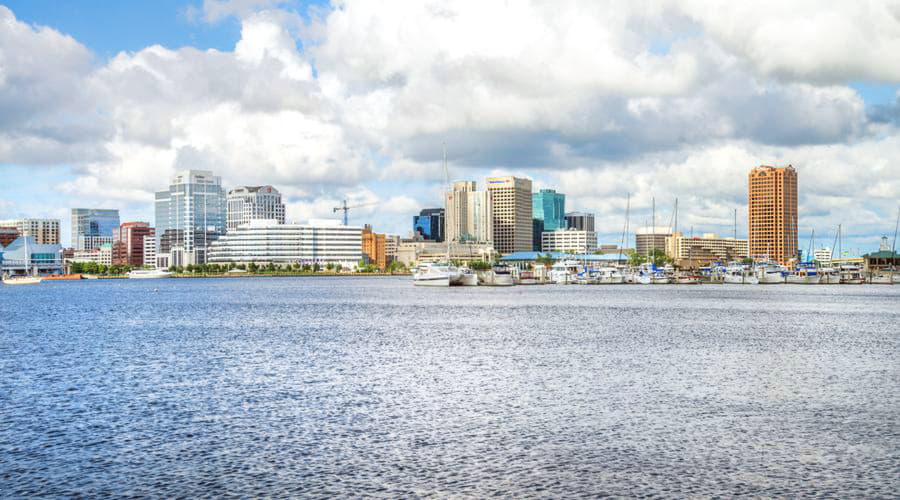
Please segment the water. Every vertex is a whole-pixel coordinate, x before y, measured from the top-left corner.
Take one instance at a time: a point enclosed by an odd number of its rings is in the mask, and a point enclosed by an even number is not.
[[[148,495],[153,496],[511,496],[560,497],[608,495],[710,496],[719,495],[886,497],[900,492],[900,286],[599,286],[421,289],[394,278],[245,278],[209,280],[94,281],[0,288],[0,496]]]

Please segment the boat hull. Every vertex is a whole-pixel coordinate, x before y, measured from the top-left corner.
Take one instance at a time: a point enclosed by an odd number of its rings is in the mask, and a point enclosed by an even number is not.
[[[167,278],[171,277],[172,273],[168,272],[161,271],[157,272],[135,272],[133,271],[128,274],[128,279],[158,279]]]
[[[786,283],[791,284],[802,284],[806,285],[819,284],[820,282],[820,276],[799,276],[789,275],[786,279]]]
[[[2,279],[3,284],[8,285],[32,285],[41,283],[42,278],[38,277],[13,277],[13,278]]]
[[[757,278],[759,284],[781,284],[785,282],[784,278],[780,274],[776,275],[772,274],[765,274]]]
[[[414,278],[413,284],[416,286],[431,287],[450,287],[450,279],[448,275],[443,277]]]
[[[460,275],[460,276],[458,285],[463,286],[478,286],[478,276],[474,273],[464,273]]]

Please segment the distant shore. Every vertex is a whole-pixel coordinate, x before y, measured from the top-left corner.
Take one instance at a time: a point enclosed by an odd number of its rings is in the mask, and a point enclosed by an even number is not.
[[[411,273],[360,273],[294,272],[260,273],[251,273],[180,273],[171,275],[170,278],[236,278],[259,277],[392,277],[411,276]],[[95,279],[127,279],[128,275],[98,275]]]

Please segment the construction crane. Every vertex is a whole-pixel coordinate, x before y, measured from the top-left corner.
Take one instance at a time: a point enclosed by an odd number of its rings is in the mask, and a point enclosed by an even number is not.
[[[352,205],[348,205],[347,200],[343,200],[341,206],[333,208],[333,213],[337,213],[339,211],[343,211],[343,225],[348,226],[348,216],[349,210],[364,207],[376,205],[378,203],[368,203]]]

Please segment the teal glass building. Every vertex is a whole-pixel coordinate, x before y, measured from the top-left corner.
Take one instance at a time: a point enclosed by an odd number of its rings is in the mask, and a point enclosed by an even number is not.
[[[543,221],[543,231],[552,231],[566,228],[565,211],[565,195],[552,189],[541,189],[540,191],[532,194],[533,206],[533,218]]]

